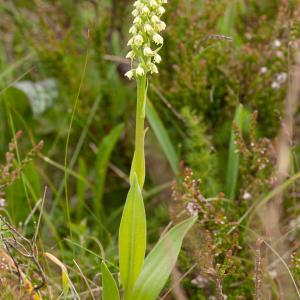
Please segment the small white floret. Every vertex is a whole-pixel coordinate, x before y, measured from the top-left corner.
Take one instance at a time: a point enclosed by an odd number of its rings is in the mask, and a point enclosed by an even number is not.
[[[160,19],[155,15],[154,14],[151,18],[151,20],[154,24],[160,22]]]
[[[159,6],[157,9],[159,15],[163,15],[165,12],[165,10],[163,6]]]
[[[137,17],[139,13],[137,9],[135,9],[132,11],[132,15],[135,17]]]
[[[163,37],[160,35],[156,33],[156,34],[153,35],[153,41],[157,44],[163,44]]]
[[[154,62],[158,64],[162,61],[160,60],[162,60],[160,55],[156,53],[154,57]]]
[[[135,56],[135,55],[134,51],[129,51],[126,56],[126,58],[133,60]]]
[[[138,36],[137,34],[134,38],[134,44],[137,46],[141,46],[143,43],[143,37],[142,36],[138,34]]]
[[[153,55],[153,52],[150,47],[145,47],[143,51],[143,52],[145,56],[149,56]]]
[[[147,15],[151,12],[150,11],[148,7],[146,6],[145,5],[142,9],[142,14]]]
[[[132,22],[135,24],[139,25],[143,22],[142,21],[140,17],[135,17],[134,21]]]
[[[126,77],[130,80],[133,78],[134,74],[133,70],[131,70],[126,73],[125,74]]]
[[[137,34],[137,27],[133,25],[129,30],[129,33],[133,35]]]
[[[136,75],[138,76],[142,76],[146,73],[145,72],[142,66],[140,64],[135,71],[136,71]]]
[[[151,74],[157,74],[158,72],[158,70],[155,64],[151,63],[148,63],[147,66],[148,67]]]
[[[153,28],[150,24],[146,23],[144,27],[145,32],[149,34],[152,34],[154,30],[153,29]]]

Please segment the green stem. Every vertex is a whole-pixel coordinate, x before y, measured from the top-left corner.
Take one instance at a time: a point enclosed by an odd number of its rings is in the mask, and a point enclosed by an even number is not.
[[[131,184],[135,175],[136,174],[141,191],[144,185],[145,177],[145,163],[144,142],[145,132],[144,128],[145,114],[146,99],[147,91],[147,81],[146,76],[141,76],[137,81],[137,99],[136,120],[136,124],[135,149],[130,174],[130,180]]]

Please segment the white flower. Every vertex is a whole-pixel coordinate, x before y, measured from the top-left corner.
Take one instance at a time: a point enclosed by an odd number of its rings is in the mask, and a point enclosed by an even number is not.
[[[150,47],[145,47],[143,51],[144,55],[148,57],[149,56],[153,55],[153,52]]]
[[[133,70],[128,71],[125,75],[125,76],[129,78],[130,81],[133,77],[134,75],[134,74]]]
[[[162,36],[156,33],[156,34],[153,35],[153,41],[157,44],[163,44],[163,40]]]
[[[150,24],[146,23],[144,27],[145,32],[149,34],[153,33],[154,29],[153,28]]]
[[[137,46],[141,46],[143,43],[143,37],[139,34],[135,36],[134,39],[134,44]]]
[[[154,15],[151,17],[151,22],[155,24],[156,23],[160,22],[160,18],[159,20],[158,16]]]
[[[157,28],[159,32],[165,30],[166,28],[166,24],[162,21],[161,21],[156,24],[156,28]]]
[[[159,15],[163,15],[165,12],[165,10],[163,6],[159,6],[157,10],[157,11]]]
[[[129,51],[127,55],[126,54],[126,58],[133,60],[135,56],[135,55],[134,51]]]
[[[140,25],[142,23],[142,19],[140,17],[136,17],[133,22],[135,24]]]
[[[135,9],[132,11],[132,15],[135,17],[137,17],[139,13],[137,9]]]
[[[142,10],[141,10],[144,15],[148,15],[150,12],[149,8],[147,6],[143,6]]]
[[[151,0],[149,1],[150,7],[154,8],[158,7],[158,4],[156,0]]]
[[[137,34],[137,27],[133,25],[129,30],[129,34],[130,33],[133,35]]]
[[[141,2],[138,0],[134,2],[133,6],[137,8],[138,7],[141,5]]]
[[[162,61],[160,60],[162,60],[160,55],[156,53],[154,56],[154,57],[153,61],[158,64]]]
[[[128,41],[127,46],[131,46],[133,42],[133,38],[132,38]]]
[[[158,69],[157,69],[156,65],[150,62],[150,63],[147,64],[147,66],[151,74],[155,74],[153,73],[157,74],[158,73]]]
[[[136,70],[136,74],[137,76],[141,76],[145,75],[145,73],[144,68],[140,65],[136,68],[135,72]]]

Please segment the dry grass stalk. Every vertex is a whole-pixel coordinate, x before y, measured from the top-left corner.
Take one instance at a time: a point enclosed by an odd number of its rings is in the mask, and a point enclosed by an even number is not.
[[[285,109],[281,129],[279,136],[277,152],[277,186],[280,186],[290,174],[291,161],[290,160],[290,150],[293,143],[294,117],[299,103],[300,87],[300,51],[297,51],[295,58],[295,64],[292,68],[290,76],[290,80],[287,97],[285,101]],[[264,219],[264,224],[267,235],[271,242],[272,247],[274,247],[280,255],[284,255],[288,250],[287,246],[281,238],[282,234],[283,234],[280,227],[280,222],[282,210],[283,198],[283,192],[280,192],[269,204],[265,211],[268,217]],[[294,289],[288,274],[282,265],[278,264],[276,267],[277,277],[280,293],[282,299],[293,299]]]
[[[255,300],[261,300],[263,299],[262,294],[262,284],[263,280],[262,267],[262,259],[261,248],[263,241],[262,239],[258,239],[256,242],[256,247],[255,251],[256,255],[255,274]]]

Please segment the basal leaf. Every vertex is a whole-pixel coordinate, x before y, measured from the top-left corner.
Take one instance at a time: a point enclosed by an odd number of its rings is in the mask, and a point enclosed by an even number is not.
[[[165,285],[170,274],[175,265],[182,245],[183,239],[188,231],[196,221],[198,217],[193,217],[182,222],[173,227],[156,245],[146,258],[142,271],[134,287],[130,300],[156,300]]]
[[[135,175],[127,197],[123,213],[119,230],[119,250],[120,272],[121,282],[124,288],[125,294],[125,299],[128,299],[134,284],[141,271],[144,261],[146,246],[146,218],[144,204],[140,188],[138,184],[136,175]]]
[[[104,262],[103,261],[101,265],[102,279],[102,300],[120,300],[120,297],[117,285],[112,275]]]

